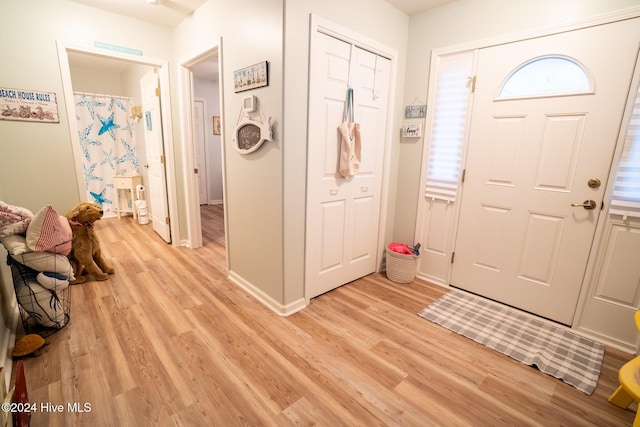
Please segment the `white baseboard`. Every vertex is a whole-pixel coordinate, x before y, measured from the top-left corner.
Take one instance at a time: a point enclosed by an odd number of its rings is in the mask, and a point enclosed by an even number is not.
[[[307,306],[307,301],[303,298],[300,299],[286,305],[282,305],[271,297],[236,273],[232,271],[230,271],[228,276],[231,281],[246,291],[263,304],[280,316],[286,317],[295,313],[303,309]]]
[[[428,275],[417,271],[416,278],[428,282],[432,284],[446,288],[449,288],[448,284],[440,278],[433,276]]]
[[[578,327],[576,328],[570,328],[571,332],[572,332],[583,337],[600,343],[606,346],[610,346],[626,353],[630,355],[636,355],[637,353],[635,347],[629,344],[611,337],[602,334],[585,328]]]

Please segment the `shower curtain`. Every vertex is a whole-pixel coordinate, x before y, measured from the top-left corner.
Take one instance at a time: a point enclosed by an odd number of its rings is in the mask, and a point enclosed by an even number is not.
[[[115,97],[75,92],[74,97],[77,121],[79,150],[81,154],[82,169],[84,180],[85,200],[99,204],[105,213],[116,212],[113,176],[119,174],[130,174],[139,172],[139,168],[134,135],[134,121],[131,116],[131,108],[133,103],[130,98]]]

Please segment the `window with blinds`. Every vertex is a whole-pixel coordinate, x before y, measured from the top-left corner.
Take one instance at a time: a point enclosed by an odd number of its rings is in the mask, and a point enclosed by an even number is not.
[[[622,156],[617,169],[612,195],[610,214],[623,216],[623,218],[632,217],[640,218],[640,86],[636,93],[635,100],[630,119],[626,131]]]
[[[473,52],[465,52],[438,57],[435,102],[429,148],[425,197],[453,202],[456,200],[461,169],[463,147],[467,122],[467,113],[471,88],[471,77],[473,69]]]

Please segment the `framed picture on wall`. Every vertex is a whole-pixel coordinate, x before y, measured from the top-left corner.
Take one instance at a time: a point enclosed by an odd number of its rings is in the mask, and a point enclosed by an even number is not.
[[[221,127],[220,116],[213,116],[213,134],[216,135],[220,135],[221,133]]]
[[[268,61],[264,61],[257,64],[234,71],[234,92],[240,92],[251,89],[267,86],[268,84]]]
[[[422,104],[424,105],[409,105],[405,107],[405,118],[409,119],[414,118],[425,118],[426,116],[426,112],[427,108],[426,104]]]

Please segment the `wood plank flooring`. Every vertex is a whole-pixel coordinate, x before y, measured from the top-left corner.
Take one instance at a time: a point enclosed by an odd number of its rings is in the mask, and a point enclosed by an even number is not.
[[[33,413],[31,426],[453,426],[628,426],[633,422],[635,406],[627,411],[607,403],[607,398],[617,385],[617,369],[632,356],[607,348],[598,388],[590,397],[570,386],[418,317],[417,312],[446,292],[444,288],[420,282],[402,285],[388,281],[384,275],[374,274],[316,298],[307,309],[288,317],[279,317],[226,279],[221,207],[207,207],[202,211],[206,246],[196,250],[170,247],[154,234],[150,225],[140,226],[131,217],[101,220],[96,226],[106,253],[117,273],[104,282],[92,282],[72,287],[71,320],[67,327],[50,337],[40,356],[24,359],[30,401],[65,405],[61,413]],[[90,412],[69,412],[68,403],[90,404]]]

